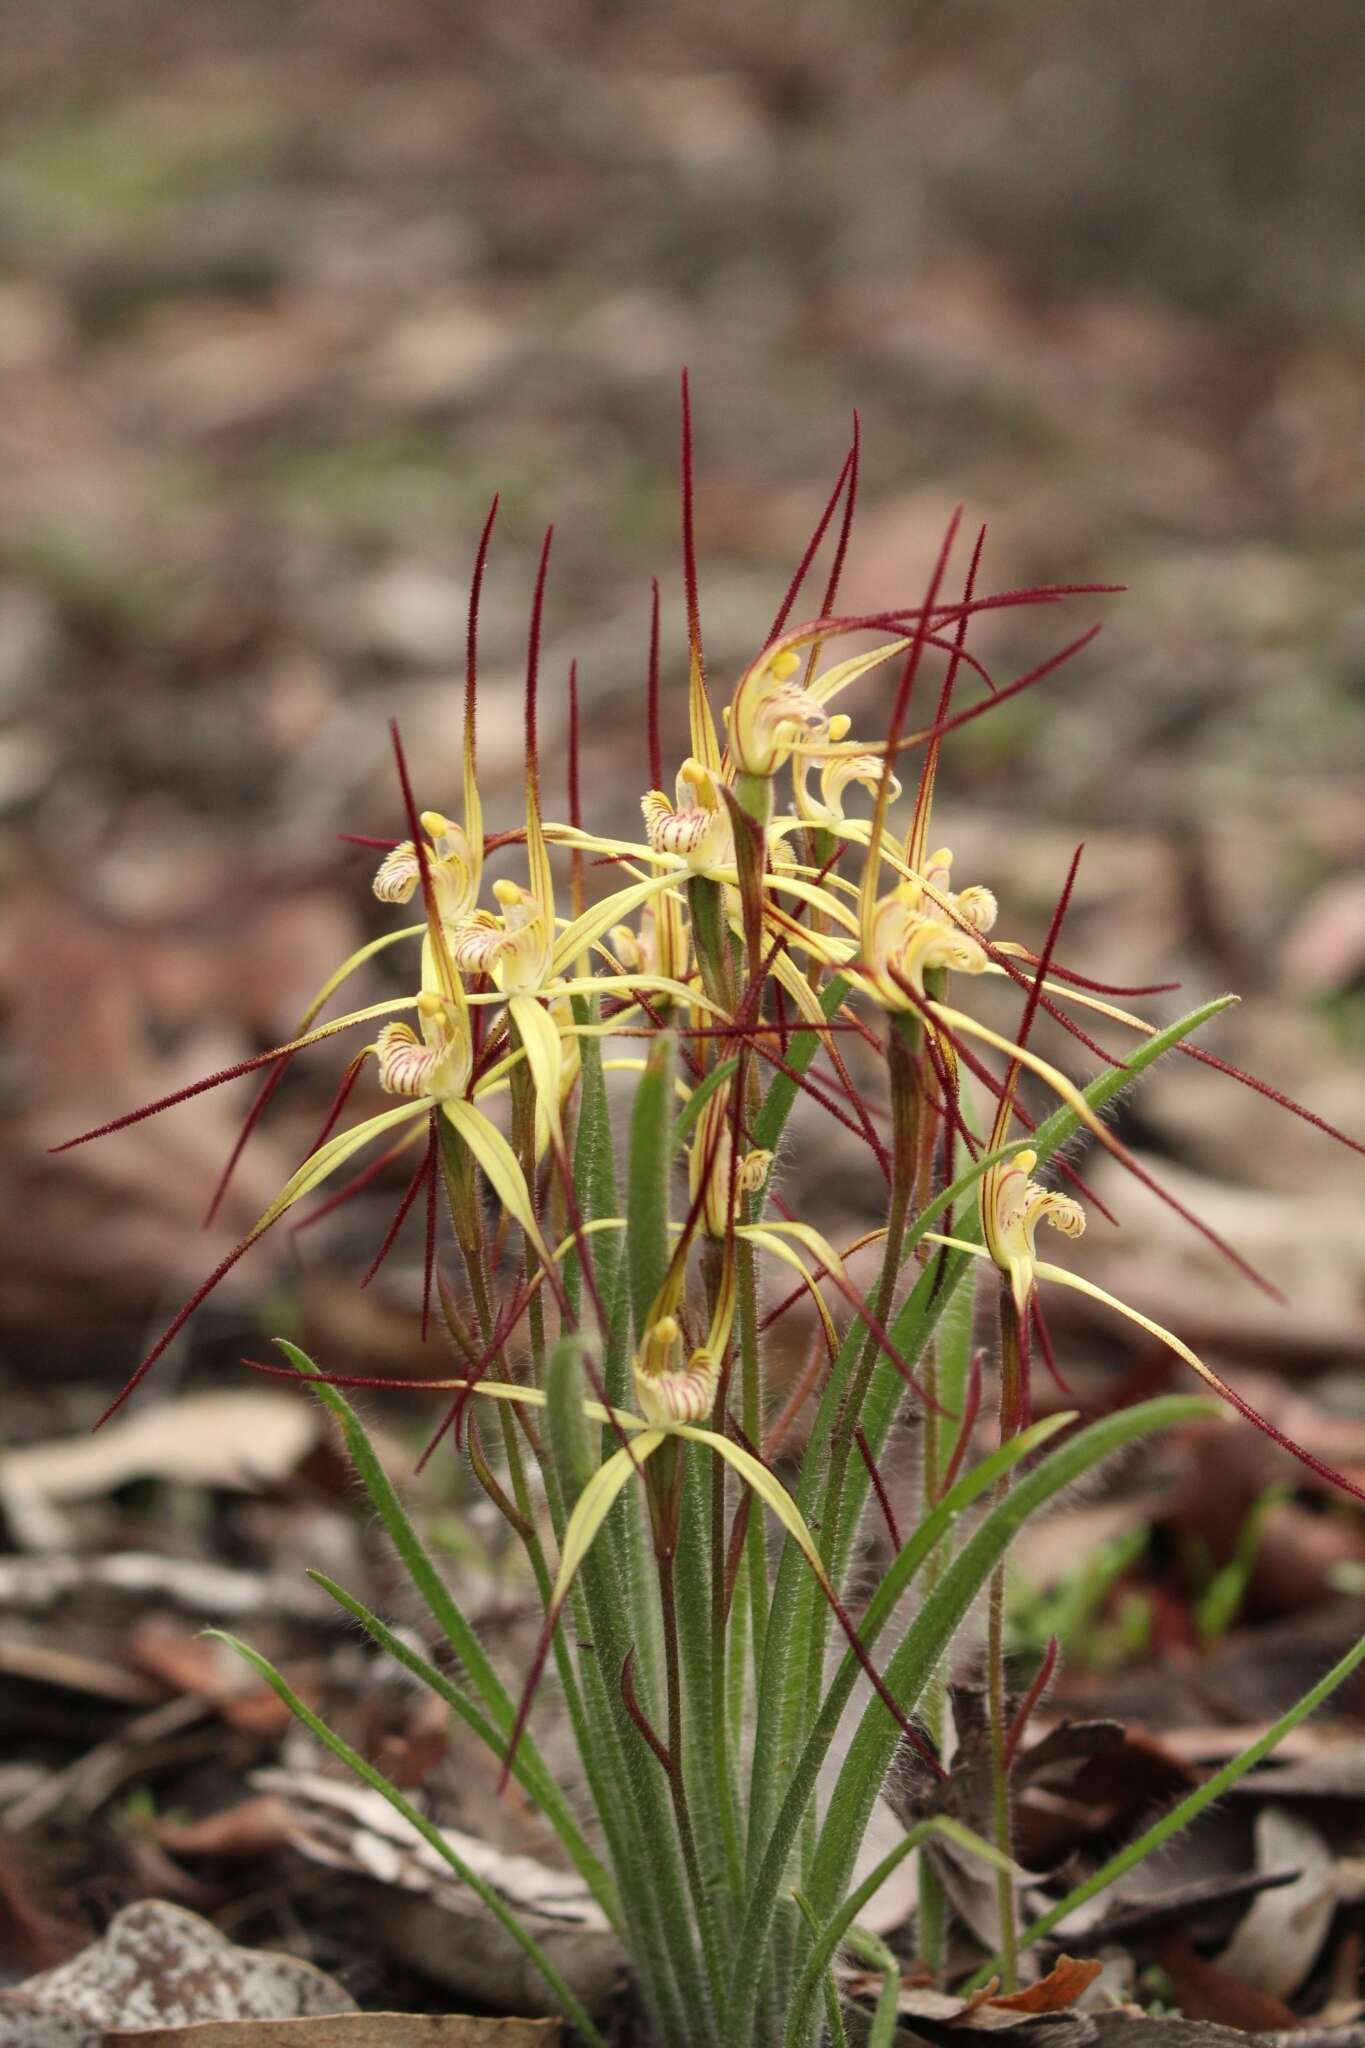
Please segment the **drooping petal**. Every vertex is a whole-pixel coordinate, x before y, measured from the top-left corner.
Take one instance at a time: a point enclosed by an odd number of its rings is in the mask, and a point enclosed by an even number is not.
[[[1035,1264],[1036,1277],[1067,1287],[1103,1304],[1160,1341],[1182,1359],[1239,1414],[1319,1478],[1365,1502],[1365,1489],[1326,1464],[1275,1427],[1172,1332],[1085,1278],[1046,1262]]]
[[[530,1239],[545,1266],[552,1267],[552,1257],[541,1233],[520,1164],[505,1137],[472,1103],[461,1099],[447,1099],[442,1104],[443,1113],[481,1166],[502,1205]]]

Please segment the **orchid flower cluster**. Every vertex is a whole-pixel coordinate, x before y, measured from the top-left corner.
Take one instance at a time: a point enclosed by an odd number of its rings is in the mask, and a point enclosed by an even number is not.
[[[996,893],[933,841],[933,800],[944,738],[1082,652],[1097,627],[1002,687],[967,643],[982,613],[1102,595],[1099,585],[979,592],[982,538],[952,595],[953,520],[920,602],[872,616],[837,609],[859,478],[858,434],[773,624],[716,718],[703,644],[693,541],[691,429],[684,381],[683,494],[688,754],[665,774],[658,585],[654,589],[648,677],[649,775],[638,838],[596,834],[579,815],[577,673],[569,671],[569,816],[545,816],[537,722],[550,536],[533,590],[526,669],[527,765],[523,829],[485,836],[477,755],[479,609],[498,504],[480,539],[471,582],[460,817],[421,808],[397,728],[392,731],[406,836],[381,848],[374,896],[409,915],[340,966],[284,1046],[103,1128],[114,1129],[253,1068],[263,1076],[242,1144],[295,1056],[340,1034],[365,1033],[317,1142],[251,1231],[180,1314],[118,1397],[125,1400],[207,1293],[264,1233],[330,1182],[325,1211],[410,1157],[412,1171],[371,1275],[414,1209],[426,1218],[423,1326],[447,1342],[456,1370],[417,1382],[332,1374],[285,1344],[286,1362],[340,1418],[364,1483],[426,1606],[443,1655],[431,1661],[340,1588],[322,1581],[377,1642],[434,1688],[538,1809],[628,1959],[643,2034],[666,2045],[843,2040],[838,1951],[895,1860],[920,1850],[915,1954],[939,1983],[964,1968],[944,1859],[977,1857],[995,1872],[997,1969],[1011,1988],[1041,1923],[1019,1931],[1024,1880],[1011,1855],[1010,1768],[1028,1710],[1010,1700],[1004,1643],[1004,1562],[1018,1527],[1098,1462],[1156,1429],[1210,1414],[1208,1399],[1175,1394],[1083,1421],[1069,1405],[1034,1419],[1033,1360],[1060,1379],[1041,1298],[1048,1288],[1076,1289],[1136,1325],[1243,1416],[1284,1442],[1182,1339],[1035,1248],[1039,1227],[1074,1241],[1097,1203],[1063,1148],[1084,1135],[1152,1184],[1103,1119],[1106,1104],[1160,1054],[1176,1051],[1251,1081],[1189,1042],[1231,997],[1160,1027],[1116,1002],[1163,991],[1106,989],[1057,957],[1079,850],[1040,945],[1002,935]],[[541,1618],[539,1649],[517,1686],[499,1673],[377,1459],[343,1386],[417,1387],[446,1397],[427,1450],[453,1445],[524,1546]],[[799,1097],[859,1145],[884,1220],[856,1245],[838,1245],[784,1199],[787,1124]],[[597,2044],[601,2017],[497,1892],[407,1800],[248,1650],[300,1717],[425,1833],[543,1973],[548,2003]],[[970,1618],[984,1592],[992,1759],[991,1824],[971,1832],[936,1792],[951,1770],[947,1675],[982,1652]],[[927,1818],[855,1885],[868,1822],[892,1770],[913,1777]],[[583,1773],[575,1797],[554,1780],[536,1739],[538,1681],[550,1660]],[[397,948],[411,965],[407,992],[319,1021],[342,985]],[[778,1384],[771,1332],[804,1299],[816,1348],[797,1386]],[[1082,1087],[1029,1043],[1040,1011],[1064,1026],[1100,1071]],[[1010,1037],[974,1014],[970,989],[986,977],[1014,987],[1020,1022]],[[894,1512],[884,1473],[896,1457],[911,1459],[918,1501],[912,1526]],[[790,623],[826,538],[832,560],[813,616]],[[860,1092],[845,1054],[850,1038],[880,1063],[884,1085]],[[386,1106],[347,1124],[350,1095],[368,1069]],[[880,1271],[864,1293],[848,1259],[870,1244]],[[1120,1051],[1102,1049],[1080,1020],[1125,1034]],[[981,1418],[986,1375],[998,1385],[998,1426]],[[871,2037],[890,2041],[896,2000],[887,1997]]]

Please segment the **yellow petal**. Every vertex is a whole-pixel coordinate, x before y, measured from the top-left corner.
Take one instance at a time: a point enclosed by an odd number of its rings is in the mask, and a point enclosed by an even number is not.
[[[689,1440],[704,1444],[728,1461],[751,1488],[762,1503],[769,1508],[796,1543],[822,1586],[829,1592],[830,1583],[814,1539],[794,1500],[760,1460],[727,1437],[713,1431],[690,1425],[677,1425],[673,1432]]]
[[[817,677],[811,686],[810,693],[820,702],[828,702],[857,679],[888,660],[908,649],[910,642],[908,638],[901,638],[844,661]],[[850,745],[850,751],[857,751],[856,745]]]
[[[638,1465],[643,1464],[663,1442],[666,1432],[661,1429],[646,1429],[628,1446],[622,1446],[594,1472],[576,1501],[565,1528],[559,1567],[551,1597],[549,1613],[555,1615],[563,1605],[574,1578],[614,1502]]]
[[[562,1142],[560,1107],[563,1078],[563,1054],[558,1030],[547,1012],[535,998],[524,994],[516,994],[509,1000],[509,1011],[520,1035],[535,1088],[538,1108],[543,1110],[551,1132]]]
[[[521,1168],[512,1149],[502,1134],[473,1104],[461,1099],[447,1099],[441,1104],[442,1111],[479,1162],[503,1207],[521,1227],[544,1263],[550,1263],[550,1254],[539,1229]]]
[[[739,1226],[736,1236],[746,1239],[788,1265],[796,1271],[810,1294],[821,1320],[832,1354],[838,1350],[837,1334],[828,1309],[814,1277],[798,1254],[771,1231],[758,1226]]]
[[[402,1124],[430,1114],[432,1105],[424,1099],[405,1102],[333,1137],[303,1162],[258,1221],[251,1235],[256,1238],[298,1201],[315,1189],[352,1156],[377,1136]]]

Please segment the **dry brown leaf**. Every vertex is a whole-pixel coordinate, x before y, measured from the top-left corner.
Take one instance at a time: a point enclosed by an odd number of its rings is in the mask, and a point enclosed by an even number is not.
[[[898,2005],[899,2016],[917,2021],[934,2023],[947,2031],[1006,2033],[1046,2024],[1050,2030],[1081,2026],[1080,2016],[1068,2009],[1039,2013],[1027,2010],[1019,2011],[987,1997],[970,2000],[920,1987],[907,1987],[902,1990]],[[880,1984],[880,1979],[865,1976],[857,1980],[857,1988],[870,1991]]]
[[[186,2028],[114,2028],[103,2036],[102,2048],[558,2048],[562,2030],[558,2019],[480,2019],[468,2013],[333,2013],[322,2019],[204,2019]]]
[[[101,2048],[557,2048],[562,2032],[558,2020],[394,2013],[353,2013],[325,2017],[263,2021],[208,2021],[181,2027],[106,2031]]]
[[[1282,2001],[1247,1984],[1197,1952],[1184,1935],[1171,1934],[1156,1945],[1155,1954],[1171,1980],[1177,2005],[1187,2018],[1254,2032],[1292,2029],[1299,2025],[1294,2014]]]
[[[943,2027],[988,2032],[1008,2032],[1044,2017],[1052,2020],[1074,2018],[1070,2009],[1101,1973],[1104,1964],[1096,1960],[1080,1960],[1062,1954],[1047,1975],[1032,1986],[1014,1994],[997,1994],[997,1980],[972,1996],[945,1993],[923,1985],[903,1984],[897,2008],[901,2016],[934,2022]],[[849,1980],[851,1988],[873,1991],[881,1980],[864,1971]]]
[[[203,1560],[129,1551],[100,1556],[0,1557],[0,1607],[22,1612],[43,1612],[69,1598],[99,1592],[137,1605],[161,1599],[200,1617],[239,1622],[271,1613],[342,1633],[347,1619],[322,1590],[292,1569],[262,1574]]]
[[[108,1661],[42,1641],[7,1633],[0,1637],[0,1675],[21,1677],[49,1686],[123,1704],[150,1706],[165,1697],[163,1687]]]
[[[1062,1954],[1046,1976],[1022,1991],[992,1997],[990,2003],[1012,2011],[1035,2014],[1059,2012],[1073,2005],[1101,1972],[1104,1964],[1097,1960],[1081,1960]]]
[[[252,1784],[286,1803],[294,1829],[294,1846],[312,1861],[370,1882],[366,1915],[377,1940],[405,1962],[463,1997],[533,2013],[547,2010],[545,1981],[439,1854],[377,1792],[347,1781],[280,1769],[264,1769],[252,1774]],[[576,1871],[553,1868],[533,1857],[506,1853],[469,1834],[448,1828],[442,1831],[465,1864],[495,1888],[532,1933],[588,2008],[601,2007],[617,1980],[624,1961],[616,1936]]]
[[[278,1697],[226,1644],[211,1642],[171,1619],[151,1615],[135,1626],[129,1644],[130,1661],[174,1691],[209,1701],[230,1726],[253,1736],[276,1736],[289,1724],[290,1711]]]
[[[98,1432],[27,1445],[0,1456],[0,1494],[57,1502],[99,1497],[136,1479],[146,1478],[247,1492],[288,1479],[318,1439],[323,1419],[315,1403],[254,1388],[202,1392],[131,1408]]]
[[[1311,1972],[1328,1933],[1338,1899],[1337,1871],[1331,1847],[1315,1827],[1286,1807],[1271,1804],[1258,1813],[1255,1825],[1256,1865],[1262,1871],[1294,1868],[1298,1873],[1293,1882],[1258,1895],[1218,1959],[1219,1967],[1255,1990],[1283,2001],[1290,1999]]]
[[[0,999],[6,1007],[7,1053],[20,1077],[14,1113],[6,1118],[0,1184],[7,1224],[0,1260],[6,1324],[59,1331],[144,1317],[163,1295],[189,1292],[219,1262],[268,1201],[288,1168],[287,1156],[266,1137],[244,1167],[215,1228],[200,1230],[203,1207],[250,1096],[249,1083],[238,1083],[67,1155],[52,1158],[47,1149],[120,1111],[145,1103],[243,1055],[245,1038],[222,1027],[227,1010],[205,1001],[196,1015],[215,1022],[164,1057],[149,1051],[145,975],[154,940],[143,934],[136,945],[66,900],[34,890],[8,900],[0,926]]]

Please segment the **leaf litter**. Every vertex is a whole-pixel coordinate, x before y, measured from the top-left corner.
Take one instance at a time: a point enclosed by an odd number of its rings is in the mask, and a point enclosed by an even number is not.
[[[154,119],[76,20],[74,61],[113,98],[117,189],[83,189],[60,108],[44,104],[44,37],[14,53],[26,105],[16,205],[46,254],[5,286],[4,361],[23,380],[7,431],[2,855],[26,885],[7,899],[0,970],[22,1099],[6,1097],[4,1331],[19,1346],[1,1559],[8,1815],[39,1789],[25,1834],[79,1918],[147,1882],[130,1825],[145,1806],[165,1855],[207,1873],[212,1911],[246,1916],[263,1940],[346,1945],[311,1887],[323,1865],[273,1838],[278,1813],[247,1798],[252,1772],[309,1768],[266,1713],[255,1726],[192,1632],[204,1620],[249,1621],[361,1726],[374,1671],[301,1575],[302,1525],[239,1489],[291,1463],[229,1432],[193,1468],[173,1439],[116,1477],[118,1438],[86,1441],[60,1383],[99,1379],[112,1331],[134,1332],[215,1253],[197,1231],[197,1197],[226,1145],[228,1106],[188,1111],[172,1134],[132,1133],[56,1193],[41,1162],[54,1075],[100,1076],[130,1100],[170,1087],[202,1066],[208,1020],[230,1017],[224,1061],[273,1039],[292,946],[238,953],[281,872],[310,885],[336,826],[377,803],[355,736],[382,698],[410,705],[434,738],[451,657],[445,540],[463,517],[463,469],[532,446],[576,468],[574,431],[551,400],[535,256],[565,299],[584,432],[606,423],[586,515],[653,544],[652,478],[626,474],[618,411],[648,402],[640,333],[669,378],[706,318],[695,280],[633,207],[659,204],[639,135],[574,117],[552,187],[509,145],[496,48],[479,49],[457,78],[414,22],[393,31],[392,75],[371,61],[372,27],[341,10],[332,75],[280,30],[282,47],[212,59],[221,25],[186,8],[182,42],[149,39]],[[814,25],[774,35],[767,11],[728,26],[723,69],[698,74],[694,51],[587,33],[582,51],[531,52],[536,93],[552,108],[599,65],[679,181],[666,190],[669,249],[699,220],[709,235],[717,177],[729,212],[856,282],[837,306],[809,290],[809,259],[767,258],[733,327],[731,397],[774,460],[810,427],[805,388],[864,376],[904,387],[904,424],[933,474],[873,506],[882,563],[898,573],[962,479],[992,465],[1000,498],[1037,481],[1039,444],[1067,450],[1067,492],[1044,485],[1035,505],[1039,554],[1118,553],[1138,534],[1149,603],[1097,704],[1067,706],[1083,743],[1066,750],[1024,733],[1016,773],[1040,809],[1091,814],[1091,861],[1104,882],[1087,913],[1117,965],[1184,945],[1196,974],[1222,977],[1281,929],[1268,970],[1280,977],[1271,1057],[1315,1075],[1316,1100],[1362,1102],[1352,1036],[1359,972],[1360,779],[1344,771],[1347,709],[1322,700],[1324,753],[1286,770],[1267,709],[1293,687],[1301,624],[1332,644],[1323,667],[1355,658],[1329,614],[1358,511],[1355,381],[1329,334],[1262,361],[1235,318],[1194,322],[1103,277],[1058,310],[961,241],[930,277],[915,265],[860,285],[885,225],[858,198],[884,184],[884,162],[961,202],[938,152],[943,90],[1009,109],[1009,51],[1001,81],[937,44],[920,81],[883,49],[892,119],[852,120],[843,60]],[[1332,1584],[1360,1552],[1359,1527],[1324,1510],[1300,1473],[1224,1636],[1201,1644],[1190,1616],[1257,1486],[1234,1468],[1248,1438],[1185,1446],[1186,1490],[1203,1511],[1118,1492],[1118,1520],[1062,1511],[1040,1582],[1125,1524],[1153,1532],[1106,1594],[1075,1678],[1036,1717],[1111,1714],[1131,1725],[1066,1778],[1024,1770],[1020,1795],[1035,1871],[1085,1863],[1114,1834],[1241,1745],[1360,1618],[1358,1587]],[[1266,1946],[1235,1922],[1312,1880],[1312,1925],[1328,1879],[1305,1833],[1284,1871],[1259,1868],[1270,1813],[1327,1844],[1336,1892],[1319,1956],[1287,1991],[1309,2015],[1359,1935],[1360,1697],[1342,1698],[1346,1736],[1313,1724],[1203,1828],[1177,1883],[1169,1871],[1110,1931],[1188,1920],[1213,1969],[1264,1970]],[[1188,1242],[1149,1227],[1151,1295],[1279,1383],[1288,1431],[1360,1464],[1359,1222],[1305,1180],[1248,1219],[1295,1280],[1291,1325],[1231,1295]],[[712,608],[722,638],[755,576],[808,523],[799,493],[721,477],[706,510],[718,543],[730,537]],[[261,157],[183,177],[207,98],[247,107],[244,134],[296,123],[311,170],[301,186],[259,183]],[[343,1320],[310,1274],[291,1301],[327,1333],[391,1364],[416,1357],[413,1260]],[[493,1837],[498,1807],[460,1751],[442,1757],[392,1699],[413,1772],[443,1822]],[[628,281],[607,275],[582,313],[582,196],[614,189],[641,237]],[[1200,1208],[1218,1208],[1217,1183],[1266,1169],[1255,1105],[1199,1128],[1193,1168]],[[635,671],[610,647],[587,736],[587,773],[613,781]],[[989,154],[975,170],[1000,237],[1026,238],[1034,164]],[[1002,827],[998,770],[986,752],[948,822],[965,859]],[[1083,1391],[1119,1399],[1151,1362],[1088,1324]],[[1076,56],[1026,9],[1020,87],[1044,96]],[[821,121],[878,167],[830,195]],[[525,1648],[525,1589],[494,1584],[494,1623],[513,1661]],[[505,186],[453,218],[447,196],[502,146]],[[1199,129],[1228,116],[1233,64],[1200,66]],[[475,1504],[446,1502],[454,1570],[487,1538]],[[1148,2048],[1198,2048],[1224,2034],[1167,2017],[1147,2020]],[[1233,805],[1227,773],[1245,776],[1253,833],[1204,822]],[[770,374],[774,320],[789,327],[795,398]],[[1127,2024],[1102,2013],[1047,2021],[1090,2043]],[[344,915],[340,891],[316,891],[296,936]],[[1043,828],[1018,850],[1020,888],[1050,866]],[[310,1509],[343,1545],[355,1540],[335,1493]],[[488,753],[512,780],[520,734],[491,732]],[[850,357],[818,353],[808,328],[857,338]],[[821,140],[814,172],[788,149],[787,130]],[[356,1858],[372,1910],[384,1849]],[[1264,534],[1311,532],[1322,564]],[[127,737],[113,747],[107,705],[121,690]],[[1124,1223],[1147,1232],[1141,1196],[1125,1188]]]

